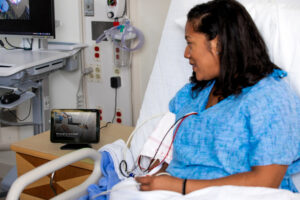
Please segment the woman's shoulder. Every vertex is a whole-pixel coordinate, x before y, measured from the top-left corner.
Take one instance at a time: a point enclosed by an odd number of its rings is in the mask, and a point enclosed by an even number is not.
[[[178,90],[173,98],[174,99],[190,99],[191,97],[193,85],[192,83],[189,83],[185,84],[182,88]]]
[[[200,103],[203,99],[207,98],[208,94],[212,87],[214,82],[210,82],[202,89],[201,90],[197,89],[194,90],[193,88],[195,85],[195,83],[188,83],[181,88],[171,100],[169,104],[169,110],[174,113],[176,114],[178,112],[184,107],[188,105]]]
[[[286,104],[295,103],[299,104],[300,103],[300,99],[298,95],[296,93],[291,87],[286,78],[287,74],[285,71],[276,69],[273,73],[268,76],[264,78],[254,85],[243,90],[243,94],[246,100],[249,104],[259,105],[260,104],[264,106],[272,106],[276,104]]]
[[[192,89],[193,85],[191,83],[187,83],[181,88],[171,100],[169,104],[169,110],[174,113],[183,105],[187,102],[190,101],[191,97]]]

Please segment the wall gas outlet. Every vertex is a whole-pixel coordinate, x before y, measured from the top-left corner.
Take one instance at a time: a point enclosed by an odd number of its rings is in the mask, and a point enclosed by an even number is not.
[[[85,16],[94,16],[94,0],[84,0],[84,10]]]

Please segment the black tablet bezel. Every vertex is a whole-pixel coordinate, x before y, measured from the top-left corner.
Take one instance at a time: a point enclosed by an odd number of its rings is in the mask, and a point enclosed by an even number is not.
[[[51,112],[51,122],[50,137],[50,141],[53,143],[74,144],[83,144],[98,143],[100,138],[100,114],[99,110],[95,109],[52,109]],[[96,140],[94,141],[80,141],[80,142],[73,140],[65,140],[61,138],[56,136],[55,128],[55,124],[54,115],[55,112],[91,112],[96,113]]]

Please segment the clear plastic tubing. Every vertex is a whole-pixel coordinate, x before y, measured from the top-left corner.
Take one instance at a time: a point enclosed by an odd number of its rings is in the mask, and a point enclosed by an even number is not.
[[[127,20],[124,24],[117,26],[111,28],[107,30],[97,38],[96,43],[99,43],[105,39],[112,40],[115,44],[117,46],[127,51],[134,51],[139,49],[143,46],[144,42],[144,36],[142,32],[136,28],[130,25],[130,22]],[[131,40],[133,39],[137,39],[137,43],[134,48],[133,46],[132,48],[127,46],[126,44],[126,40]],[[119,30],[123,28],[123,32]],[[117,41],[121,41],[121,44],[120,42],[118,43]]]

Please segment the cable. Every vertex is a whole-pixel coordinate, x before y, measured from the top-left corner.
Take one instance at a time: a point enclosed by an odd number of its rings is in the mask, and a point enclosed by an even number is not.
[[[113,121],[114,121],[116,116],[117,102],[117,88],[115,88],[115,102],[114,115],[112,120],[111,123],[113,123]]]
[[[22,49],[24,48],[13,46],[15,45],[10,44],[10,41],[9,43],[7,37],[5,37],[5,40],[6,42],[9,46],[14,48],[15,49]]]
[[[127,170],[128,168],[126,160],[126,150],[124,146],[123,151],[124,160],[121,161],[119,165],[119,169],[121,173],[124,177],[133,177],[133,171],[138,167],[144,171],[142,172],[146,172],[147,170],[151,170],[154,168],[150,168],[152,164],[151,161],[146,169],[142,169],[141,165],[140,167],[140,162],[141,156],[138,157],[137,164],[129,171]],[[172,129],[172,128],[178,124],[178,122],[180,123],[177,127],[176,131],[175,132],[170,146],[167,153],[158,166],[162,164],[167,157],[168,155],[174,140],[178,129],[180,125],[183,121],[186,118],[191,115],[198,114],[196,113],[190,113],[180,118],[174,123],[172,125],[165,134],[156,151],[153,157],[153,161],[157,154],[163,142],[168,134]],[[146,120],[137,128],[132,132],[127,141],[126,146],[127,147],[129,143],[129,142],[137,130],[141,127],[147,122],[155,118],[165,114],[166,113],[151,117],[150,119]],[[124,165],[124,170],[122,170],[122,168]],[[127,174],[127,175],[125,174],[126,172]]]
[[[167,113],[163,113],[156,115],[152,116],[141,123],[141,125],[140,125],[136,128],[134,130],[128,138],[126,143],[126,147],[128,147],[130,142],[137,131],[138,130],[148,122],[154,119],[162,116],[166,114]]]
[[[31,43],[29,48],[23,47],[19,47],[12,45],[8,40],[6,36],[5,39],[5,40],[8,45],[13,48],[16,49],[31,50],[32,50],[33,42],[33,38],[31,39]]]
[[[117,105],[117,88],[115,88],[115,99],[114,114],[112,119],[111,122],[107,122],[104,126],[100,127],[100,130],[108,126],[108,124],[113,123],[114,119],[115,120]]]
[[[11,126],[31,126],[40,125],[39,123],[31,122],[13,122],[5,120],[0,118],[0,124],[3,124]],[[8,111],[16,117],[17,116],[8,109]],[[27,119],[30,114],[31,113],[29,113],[24,120]],[[4,110],[2,107],[1,112]],[[31,112],[31,108],[30,106],[30,110]]]
[[[168,149],[167,154],[165,156],[157,166],[161,165],[164,162],[168,155],[171,149],[172,145],[174,141],[179,128],[184,120],[188,117],[192,115],[198,114],[196,113],[190,113],[177,120],[174,126],[179,122],[179,123],[175,131],[174,132],[171,144]],[[165,134],[165,136],[164,137],[160,143],[153,158],[153,161],[158,152],[164,140],[168,133],[172,128]],[[151,163],[150,163],[147,170],[149,171],[153,170],[156,166],[155,166],[151,168],[149,167],[151,167]],[[181,120],[180,122],[178,121]]]
[[[4,44],[2,40],[0,40],[0,44],[4,49],[9,50],[14,50],[14,48],[12,49],[7,48]]]
[[[77,102],[76,101],[77,105],[77,108],[82,108],[84,103],[83,95],[81,94],[80,96],[79,94],[81,87],[83,83],[83,77],[84,75],[82,74],[79,81],[79,86],[76,94],[77,100],[76,98]]]
[[[26,121],[24,120],[28,119],[29,115],[30,117],[31,112],[31,108],[32,106],[30,102],[30,104],[29,111],[27,115],[24,119],[21,119],[15,114],[10,110],[8,108],[9,113],[19,120],[20,121]]]
[[[160,113],[162,114],[152,116],[144,121],[137,127],[134,130],[130,135],[127,140],[126,145],[122,150],[123,152],[123,158],[126,159],[126,146],[128,149],[129,144],[133,137],[139,129],[145,125],[148,122],[154,119],[162,116],[166,114],[167,113]],[[139,165],[135,165],[130,171],[128,171],[127,162],[124,160],[122,160],[119,165],[119,169],[121,173],[124,177],[131,177],[133,176],[132,173],[138,166]],[[122,164],[124,164],[125,169],[124,170],[123,172],[122,168]],[[125,174],[126,172],[127,174],[127,175]]]
[[[28,38],[27,41],[29,43],[31,51],[33,46],[33,40],[34,42],[33,38],[31,38],[31,42],[30,43]]]
[[[172,125],[165,134],[159,145],[156,150],[154,156],[153,155],[152,160],[154,160],[163,142],[170,131],[171,129],[172,131],[173,127],[175,127],[180,120],[182,120],[181,123],[183,120],[188,115],[186,115],[180,118],[174,123]],[[138,161],[138,165],[140,168],[140,169],[144,170],[145,173],[147,170],[151,170],[153,168],[150,168],[152,164],[152,163],[151,161],[146,169],[144,169],[140,166],[140,162],[141,156],[139,156]],[[171,143],[170,147],[172,145]],[[177,126],[177,128],[176,131],[178,128]],[[175,133],[174,135],[176,135]],[[169,151],[168,152],[169,154]]]
[[[89,67],[85,69],[83,73],[82,72],[80,77],[78,89],[76,94],[77,100],[77,108],[82,108],[84,105],[83,106],[84,102],[84,98],[82,94],[81,95],[79,94],[83,84],[83,80],[84,76],[85,76],[93,72],[93,68],[91,67]]]

